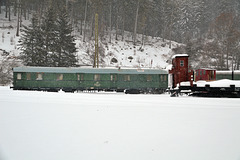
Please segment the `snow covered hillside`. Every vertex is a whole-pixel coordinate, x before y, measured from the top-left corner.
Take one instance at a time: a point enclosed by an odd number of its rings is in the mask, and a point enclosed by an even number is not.
[[[133,47],[132,42],[121,41],[117,41],[113,40],[111,44],[107,42],[101,45],[104,47],[105,55],[104,60],[105,64],[99,64],[104,67],[111,66],[118,67],[145,68],[166,68],[169,64],[166,62],[170,59],[171,55],[171,50],[166,43],[162,42],[162,38],[157,38],[147,37],[147,42],[143,47],[139,42],[139,45],[134,46]],[[93,61],[89,58],[91,58],[87,52],[87,50],[91,50],[92,52],[90,53],[94,53],[94,41],[87,42],[87,44],[81,42],[81,37],[80,40],[77,40],[77,46],[79,49],[78,56],[79,54],[80,63],[87,64],[91,61]],[[93,47],[89,48],[89,45]],[[163,47],[161,47],[165,45],[167,46]],[[113,60],[116,59],[116,61]],[[125,33],[128,34],[130,33]],[[177,45],[176,43],[175,46]]]
[[[9,52],[12,57],[13,55],[17,56],[19,52],[17,49],[17,45],[18,43],[19,37],[16,36],[17,19],[18,18],[13,16],[11,21],[8,21],[8,19],[4,17],[4,13],[3,11],[1,15],[0,13],[0,53],[6,51],[4,52]],[[27,20],[23,20],[23,24],[27,25],[30,22]]]
[[[26,91],[14,91],[6,87],[0,87],[0,159],[5,160],[115,160],[158,160],[162,159],[167,160],[240,160],[240,112],[239,99],[233,99],[223,98],[222,99],[183,97],[173,98],[168,95],[133,95],[106,93],[54,93]]]
[[[168,41],[163,42],[161,38],[157,37],[145,37],[144,44],[145,45],[141,45],[142,35],[138,35],[137,38],[138,42],[136,46],[133,46],[132,42],[132,37],[129,32],[125,32],[125,36],[123,42],[121,35],[116,41],[114,34],[112,37],[111,43],[109,43],[109,36],[105,35],[99,42],[100,49],[103,53],[102,58],[104,62],[100,62],[100,66],[105,67],[119,67],[144,68],[165,68],[169,65],[167,62],[171,56],[171,49],[169,49]],[[10,22],[4,16],[4,11],[0,16],[0,53],[5,52],[10,53],[9,57],[16,57],[19,55],[18,44],[19,37],[16,37],[16,33],[17,19],[13,15]],[[73,34],[75,35],[76,39],[76,46],[78,49],[77,53],[80,65],[93,65],[94,45],[94,38],[90,39],[83,43],[83,38],[76,29]],[[29,25],[29,20],[22,19],[22,25]],[[172,41],[172,48],[176,47],[178,44]]]

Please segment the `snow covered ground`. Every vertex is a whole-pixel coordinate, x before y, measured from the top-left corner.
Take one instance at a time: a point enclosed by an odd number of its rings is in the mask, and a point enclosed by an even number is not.
[[[127,95],[119,93],[52,93],[32,91],[14,91],[9,89],[9,87],[0,87],[0,160],[113,160],[219,160],[240,160],[240,99],[217,98],[169,97],[169,95]]]

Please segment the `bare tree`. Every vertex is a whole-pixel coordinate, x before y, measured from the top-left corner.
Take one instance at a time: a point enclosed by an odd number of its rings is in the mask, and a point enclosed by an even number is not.
[[[21,10],[20,6],[21,0],[17,0],[17,27],[16,36],[19,36],[20,24],[20,10]]]
[[[133,39],[133,44],[136,45],[136,35],[137,37],[136,33],[137,35],[137,30],[138,18],[139,10],[140,0],[138,0],[137,3],[136,14],[134,26]]]
[[[216,40],[217,41],[221,48],[221,54],[222,52],[221,59],[221,65],[222,63],[221,69],[224,69],[225,63],[226,65],[226,69],[229,69],[229,60],[230,55],[232,58],[232,52],[235,52],[233,51],[232,51],[238,43],[240,38],[240,34],[236,27],[234,25],[234,17],[233,13],[221,13],[216,19],[212,26],[211,27],[211,33],[215,41]]]
[[[88,0],[86,0],[85,7],[84,20],[84,27],[83,40],[85,43],[86,31],[86,24],[87,16],[87,12]]]
[[[109,7],[109,43],[111,43],[111,39],[112,25],[112,1],[110,0]]]

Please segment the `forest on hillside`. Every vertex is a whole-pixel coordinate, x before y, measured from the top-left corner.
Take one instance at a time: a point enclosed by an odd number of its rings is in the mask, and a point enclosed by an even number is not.
[[[49,8],[54,7],[56,12],[60,8],[65,7],[70,18],[70,22],[73,28],[78,30],[82,34],[84,42],[94,37],[95,18],[96,12],[98,15],[98,23],[99,37],[103,39],[106,34],[109,42],[113,39],[123,40],[125,31],[132,33],[131,39],[133,44],[140,43],[144,39],[137,39],[135,35],[139,34],[156,37],[160,37],[164,40],[166,39],[178,42],[184,44],[178,48],[174,49],[174,53],[186,53],[190,55],[192,61],[199,62],[196,67],[206,66],[221,69],[239,69],[240,63],[240,1],[238,0],[150,0],[64,0],[1,0],[0,3],[1,8],[0,12],[5,12],[5,18],[11,20],[12,16],[17,16],[19,20],[17,26],[21,25],[21,18],[28,19],[30,14],[35,13],[38,17],[40,22]]]

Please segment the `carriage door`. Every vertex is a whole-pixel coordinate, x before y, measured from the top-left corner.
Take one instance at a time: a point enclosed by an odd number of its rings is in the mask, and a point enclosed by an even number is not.
[[[77,74],[78,84],[78,88],[83,88],[84,82],[83,84],[84,80],[84,74]]]
[[[117,74],[110,74],[110,89],[117,89],[117,78],[118,80]]]

